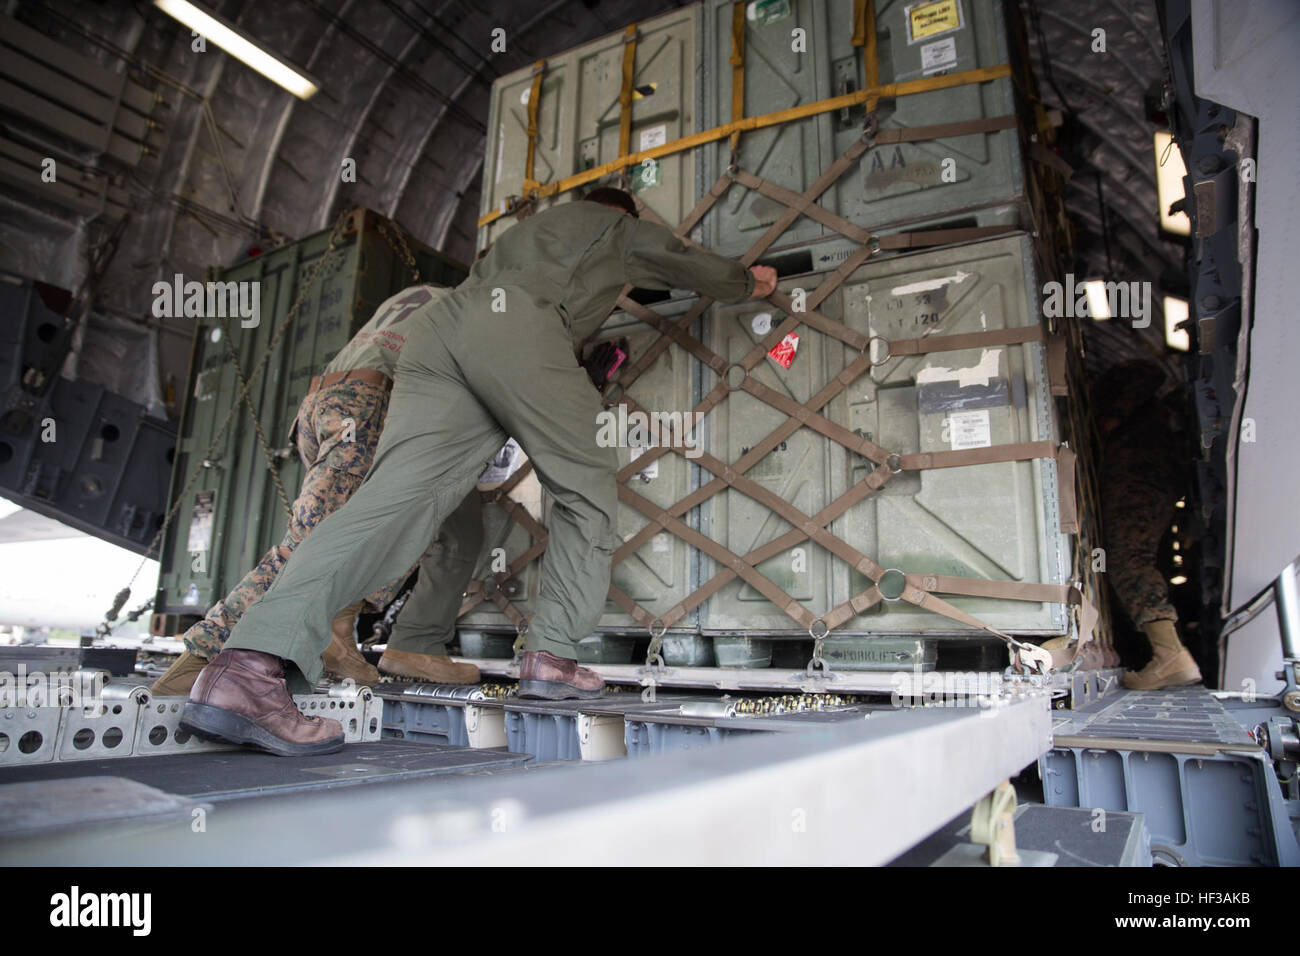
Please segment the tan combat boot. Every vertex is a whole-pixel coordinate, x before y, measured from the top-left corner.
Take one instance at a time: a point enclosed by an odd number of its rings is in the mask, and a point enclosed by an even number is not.
[[[416,679],[445,684],[466,684],[477,683],[480,679],[480,672],[474,664],[454,662],[449,656],[424,654],[397,650],[388,647],[379,661],[379,670],[385,674],[401,678]]]
[[[153,696],[188,696],[200,672],[209,662],[187,649],[176,659],[168,669],[152,686],[150,691]]]
[[[1180,641],[1174,620],[1158,620],[1147,623],[1143,628],[1149,639],[1153,653],[1151,661],[1140,671],[1129,671],[1124,674],[1123,683],[1126,688],[1138,690],[1147,690],[1190,685],[1200,683],[1203,678],[1194,659]]]
[[[361,607],[361,601],[345,608],[334,619],[331,625],[333,639],[321,656],[327,671],[341,679],[350,679],[359,685],[373,686],[378,684],[381,678],[379,671],[365,659],[358,649],[354,635],[355,621]]]

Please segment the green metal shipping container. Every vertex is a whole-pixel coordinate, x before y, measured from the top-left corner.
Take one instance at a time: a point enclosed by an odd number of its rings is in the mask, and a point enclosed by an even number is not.
[[[1042,190],[1026,164],[1021,131],[1014,128],[874,147],[819,198],[821,205],[851,221],[884,233],[915,226],[942,227],[1010,225],[1035,230],[1044,218]],[[1019,41],[1017,11],[1002,0],[878,0],[875,4],[879,79],[885,85],[1009,63],[1012,77],[884,99],[877,108],[877,124],[886,130],[1017,115],[1022,125],[1031,125],[1035,115],[1016,87],[1027,75]],[[732,121],[732,1],[706,0],[637,25],[630,152],[636,152]],[[852,45],[855,0],[760,0],[745,7],[744,116],[762,115],[861,90],[866,82],[862,48]],[[620,32],[547,59],[540,88],[533,179],[545,185],[618,158],[624,33]],[[823,113],[740,135],[738,166],[791,191],[802,192],[863,133],[864,106]],[[481,213],[500,210],[522,194],[528,149],[528,108],[535,72],[530,66],[495,81],[490,109]],[[625,170],[630,188],[664,221],[676,225],[732,163],[728,137]],[[736,184],[717,202],[692,236],[723,255],[739,256],[787,209],[783,204]],[[834,268],[848,240],[808,217],[801,217],[771,246],[771,253],[798,248],[811,258],[806,269]],[[480,248],[515,221],[506,215],[479,230]],[[540,201],[540,207],[573,200],[581,189]]]
[[[204,315],[197,320],[169,500],[179,508],[162,542],[154,633],[171,633],[218,600],[282,537],[288,520],[247,408],[237,408],[231,426],[218,438],[217,434],[240,393],[240,382],[225,337],[231,336],[241,371],[251,381],[250,401],[274,454],[282,484],[291,501],[297,494],[303,471],[291,430],[310,382],[366,321],[382,301],[416,281],[406,263],[379,229],[397,235],[397,228],[374,211],[359,209],[352,212],[336,249],[307,293],[289,329],[268,358],[268,350],[287,313],[328,248],[329,229],[217,272],[212,281],[260,284],[260,322],[254,327],[242,328],[240,319]],[[419,271],[419,282],[457,285],[467,272],[462,264],[407,238]]]
[[[1033,225],[1018,130],[1006,130],[879,146],[868,151],[820,197],[820,205],[859,225],[887,233],[904,224],[955,225]],[[861,90],[866,83],[861,49],[852,45],[855,0],[764,0],[749,4],[745,35],[744,115],[773,112]],[[880,83],[886,84],[1007,63],[1016,50],[1003,0],[875,0]],[[741,135],[737,158],[740,168],[797,193],[806,189],[863,133],[864,107],[832,111]],[[881,131],[1020,114],[1011,78],[883,99],[877,113]],[[787,210],[784,205],[741,186],[733,186],[706,218],[704,244],[725,255],[741,255]],[[730,59],[733,4],[727,0],[707,0],[702,25],[703,129],[731,121],[732,77]],[[773,251],[837,236],[831,229],[802,216],[774,243]],[[731,163],[731,141],[723,139],[706,148],[701,184],[707,188]]]
[[[888,569],[1001,580],[1064,584],[1072,571],[1068,537],[1060,533],[1055,460],[1037,459],[903,473],[833,522],[829,530]],[[855,381],[825,408],[827,418],[899,454],[1059,439],[1042,342],[892,358]],[[1029,326],[1040,322],[1038,286],[1029,237],[1017,236],[867,263],[818,309],[864,335],[901,339]],[[873,464],[803,427],[746,474],[808,515],[825,508],[867,475]],[[866,589],[871,582],[817,545],[805,543],[760,565],[758,569],[818,616]],[[789,370],[768,359],[754,372],[760,382],[802,403],[858,356],[856,350],[804,326]],[[803,636],[800,628],[749,585],[737,579],[709,600],[701,616],[704,633]],[[786,415],[743,391],[734,391],[709,418],[710,452],[731,463],[785,420]],[[728,490],[714,498],[707,523],[714,538],[741,555],[789,531],[789,524],[737,490]],[[904,602],[883,603],[838,627],[833,634],[976,636],[980,633]],[[999,629],[1033,635],[1064,633],[1068,623],[1063,605],[967,597],[946,597],[952,604]],[[786,316],[766,302],[714,307],[710,324],[713,349],[734,361]],[[787,291],[809,280],[789,279],[781,284]]]
[[[540,90],[534,178],[542,184],[558,180],[618,158],[624,37],[621,31],[547,59]],[[639,151],[696,132],[698,116],[696,78],[700,6],[692,5],[638,24],[634,63],[630,151]],[[482,188],[483,214],[499,208],[508,197],[520,195],[525,173],[528,142],[528,107],[534,80],[531,66],[502,77],[493,83]],[[696,203],[696,157],[690,152],[661,159],[654,167],[631,172],[630,185],[651,209],[670,223],[678,223]],[[479,231],[480,249],[515,221],[507,215]],[[568,202],[578,194],[572,193],[541,203]]]

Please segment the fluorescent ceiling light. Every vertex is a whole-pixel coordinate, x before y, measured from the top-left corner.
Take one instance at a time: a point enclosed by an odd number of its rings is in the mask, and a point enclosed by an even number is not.
[[[1181,151],[1169,132],[1158,131],[1154,135],[1154,144],[1160,223],[1163,230],[1181,235],[1190,235],[1190,220],[1184,211],[1171,215],[1168,211],[1170,206],[1185,196],[1183,181],[1186,171]]]
[[[1088,280],[1083,283],[1086,295],[1088,316],[1096,320],[1107,320],[1112,318],[1105,283],[1101,280]]]
[[[237,59],[300,98],[308,99],[318,91],[318,85],[304,73],[290,66],[267,51],[232,25],[186,0],[155,0],[155,6]]]
[[[1188,351],[1190,347],[1190,338],[1189,333],[1186,329],[1180,330],[1175,328],[1179,323],[1183,322],[1188,318],[1189,312],[1188,302],[1172,296],[1165,296],[1163,305],[1165,328],[1165,339],[1168,347],[1180,351]]]

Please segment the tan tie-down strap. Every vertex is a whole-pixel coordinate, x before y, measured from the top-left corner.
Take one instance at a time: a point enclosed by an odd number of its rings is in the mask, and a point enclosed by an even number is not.
[[[731,465],[693,447],[690,459],[713,476],[703,486],[666,508],[637,494],[625,482],[666,453],[685,454],[687,436],[657,432],[654,444],[617,473],[619,499],[645,516],[647,523],[612,554],[614,563],[630,558],[655,535],[666,530],[715,561],[720,569],[706,582],[658,617],[611,583],[608,598],[653,634],[653,653],[664,632],[739,577],[799,625],[819,638],[885,600],[903,600],[1018,645],[1017,641],[937,596],[942,593],[1079,606],[1081,644],[1096,623],[1096,613],[1075,587],[907,573],[901,595],[888,599],[879,588],[887,570],[826,528],[901,472],[1052,457],[1058,464],[1062,532],[1077,530],[1073,451],[1045,440],[955,451],[897,454],[826,418],[821,410],[873,366],[897,357],[1030,342],[1046,343],[1052,393],[1061,395],[1065,379],[1063,341],[1038,327],[1005,329],[889,341],[865,335],[816,311],[878,249],[910,249],[984,239],[1016,231],[1011,227],[983,227],[878,235],[821,207],[816,200],[873,146],[976,134],[1015,127],[1015,116],[1002,116],[903,129],[874,130],[874,123],[802,193],[793,192],[733,165],[707,192],[674,231],[683,241],[734,184],[781,203],[786,209],[739,260],[748,267],[758,260],[800,216],[807,216],[860,246],[805,297],[805,311],[795,312],[790,298],[779,291],[769,298],[787,317],[737,362],[728,362],[688,331],[713,302],[705,296],[674,321],[628,299],[631,287],[624,287],[616,306],[658,331],[661,335],[607,387],[605,405],[644,411],[627,392],[671,345],[679,345],[717,375],[719,380],[692,411],[704,414],[721,404],[733,390],[742,390],[787,416],[785,420]],[[748,470],[804,426],[841,445],[876,466],[861,480],[815,515],[807,515],[745,475]],[[807,540],[820,545],[872,581],[871,586],[819,618],[757,569],[759,565]],[[762,384],[752,374],[776,344],[801,325],[837,339],[860,354],[804,404]],[[729,487],[755,500],[792,525],[790,531],[742,556],[688,526],[682,518],[691,510]],[[869,87],[854,102],[875,103],[875,97],[921,91],[879,86],[872,4],[861,0],[855,5],[855,43],[864,46]],[[495,578],[504,581],[545,550],[545,530],[507,496],[522,474],[491,494],[533,535],[534,546]],[[738,42],[733,31],[733,121],[722,136],[771,124],[768,117],[743,118],[743,21]],[[522,616],[498,590],[488,596],[477,581],[464,611],[490,598],[517,626]],[[664,155],[720,138],[710,135],[688,144],[684,139],[649,152]],[[630,119],[629,56],[625,49],[623,120]],[[942,86],[1005,76],[973,70]],[[572,177],[542,189],[548,196],[580,184]],[[620,122],[620,160],[640,161],[637,155],[628,156]],[[788,111],[779,123],[824,110]],[[745,4],[733,7],[734,28]],[[647,219],[659,220],[638,201]]]

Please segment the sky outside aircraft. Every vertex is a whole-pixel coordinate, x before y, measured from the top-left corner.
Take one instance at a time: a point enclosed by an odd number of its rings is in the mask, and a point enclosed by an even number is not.
[[[101,623],[117,592],[130,581],[143,559],[138,555],[0,498],[0,627],[53,628],[90,633]],[[157,580],[158,562],[148,559],[132,586],[132,594],[123,614],[148,599]],[[116,635],[147,634],[148,614],[135,623],[124,623],[113,631]]]

